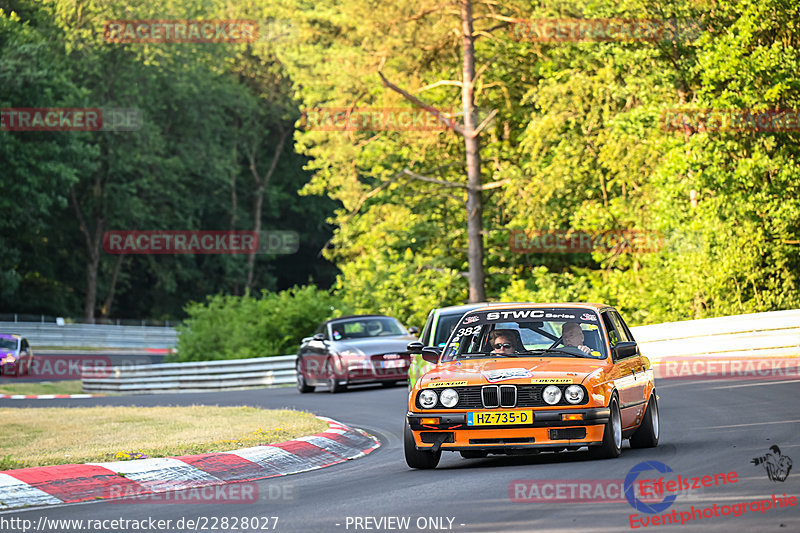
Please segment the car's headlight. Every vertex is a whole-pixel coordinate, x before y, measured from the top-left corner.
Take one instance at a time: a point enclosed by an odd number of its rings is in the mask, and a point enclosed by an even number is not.
[[[432,408],[436,405],[437,401],[437,395],[434,391],[430,390],[423,390],[419,396],[420,405],[424,408]]]
[[[554,385],[548,385],[543,391],[543,397],[545,402],[550,405],[555,405],[560,401],[562,394],[560,388]]]
[[[572,404],[578,404],[582,402],[584,398],[584,393],[582,387],[575,385],[571,385],[566,388],[565,393],[565,397],[568,402]]]
[[[459,398],[458,394],[455,390],[451,389],[446,389],[441,392],[440,396],[440,400],[443,406],[450,408],[454,407],[457,405]]]

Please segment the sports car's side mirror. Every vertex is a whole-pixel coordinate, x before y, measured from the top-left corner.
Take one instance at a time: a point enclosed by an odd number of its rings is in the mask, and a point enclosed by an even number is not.
[[[421,351],[422,358],[424,361],[435,364],[438,363],[439,358],[440,354],[439,350],[434,347],[426,347]]]
[[[324,341],[325,339],[325,337],[323,333],[316,333],[312,338],[313,340],[318,341]]]
[[[406,348],[406,351],[411,354],[421,354],[424,347],[424,345],[422,342],[415,341],[409,343]]]
[[[412,335],[417,335],[419,332],[420,331],[418,327],[414,326],[412,326],[408,328],[409,333]]]
[[[616,360],[624,359],[636,355],[638,350],[637,343],[629,341],[627,342],[620,342],[612,349],[613,353],[613,358],[616,362]]]

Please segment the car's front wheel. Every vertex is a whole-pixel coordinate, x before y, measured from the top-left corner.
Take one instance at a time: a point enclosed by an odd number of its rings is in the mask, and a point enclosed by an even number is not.
[[[611,400],[609,406],[610,412],[609,419],[604,428],[602,446],[589,447],[589,455],[594,459],[616,458],[621,454],[622,436],[622,432],[620,412],[616,395]]]
[[[298,363],[296,367],[296,382],[297,388],[300,393],[308,393],[314,391],[314,387],[307,384],[305,377],[300,368],[301,365]]]
[[[441,450],[434,452],[423,450],[417,450],[412,431],[407,423],[404,432],[404,447],[405,457],[408,467],[416,469],[434,469],[439,463],[441,455]]]
[[[660,426],[658,407],[655,391],[652,392],[643,420],[640,426],[629,440],[631,448],[644,448],[657,447],[659,438]]]

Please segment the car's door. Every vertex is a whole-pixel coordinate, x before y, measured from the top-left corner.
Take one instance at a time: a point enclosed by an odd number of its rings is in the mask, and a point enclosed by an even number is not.
[[[607,309],[600,312],[606,330],[614,361],[614,366],[611,377],[619,394],[621,421],[623,428],[630,427],[636,423],[642,404],[642,398],[644,383],[642,376],[637,377],[636,372],[640,370],[641,362],[638,353],[632,356],[619,359],[613,355],[615,346],[621,342],[626,342],[629,337],[622,326],[618,317],[614,316],[615,310]]]

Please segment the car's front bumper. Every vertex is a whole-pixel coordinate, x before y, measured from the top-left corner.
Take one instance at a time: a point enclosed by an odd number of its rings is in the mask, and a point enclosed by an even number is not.
[[[454,413],[433,412],[429,413],[408,412],[407,419],[409,426],[413,433],[416,449],[439,449],[455,451],[477,450],[501,453],[517,450],[536,449],[558,449],[597,445],[602,442],[604,426],[608,421],[611,411],[607,408],[589,408],[585,409],[553,410],[534,410],[534,421],[526,425],[500,426],[468,426],[466,412]],[[582,420],[563,420],[562,415],[571,415],[580,414],[584,416]],[[439,424],[422,423],[421,418],[439,418]]]

